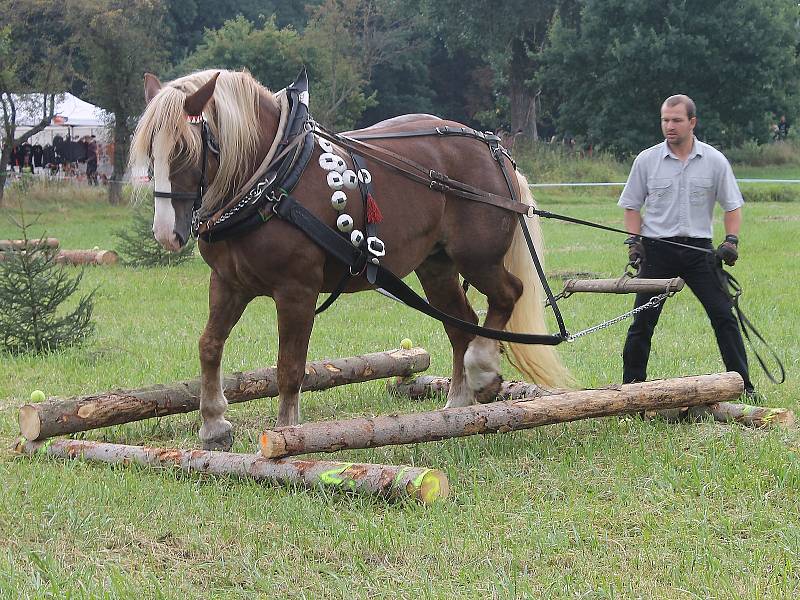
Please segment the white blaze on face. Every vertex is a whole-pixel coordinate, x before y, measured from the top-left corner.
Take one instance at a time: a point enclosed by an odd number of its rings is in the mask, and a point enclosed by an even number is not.
[[[172,251],[178,251],[181,247],[174,232],[175,224],[175,212],[170,198],[156,197],[154,214],[153,231],[155,239],[165,248]],[[162,150],[163,145],[155,143],[153,149],[154,171],[154,191],[171,193],[171,183],[169,177],[169,166],[167,153]]]

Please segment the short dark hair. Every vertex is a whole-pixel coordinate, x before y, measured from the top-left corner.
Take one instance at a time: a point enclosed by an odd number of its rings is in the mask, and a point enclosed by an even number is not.
[[[696,117],[696,107],[694,101],[686,95],[682,94],[677,94],[669,97],[664,101],[663,105],[673,107],[682,104],[686,107],[687,117],[690,119]]]

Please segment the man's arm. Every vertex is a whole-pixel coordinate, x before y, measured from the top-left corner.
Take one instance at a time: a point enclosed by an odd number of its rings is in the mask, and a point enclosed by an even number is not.
[[[642,220],[640,211],[626,208],[624,211],[623,221],[624,219],[624,227],[627,232],[633,235],[639,235],[641,232],[641,226]]]
[[[724,213],[723,222],[726,235],[733,235],[738,237],[742,220],[742,216],[741,207]]]

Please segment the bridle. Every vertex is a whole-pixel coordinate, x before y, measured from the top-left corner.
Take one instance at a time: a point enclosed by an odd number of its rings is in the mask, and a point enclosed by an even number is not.
[[[200,129],[202,145],[201,166],[201,176],[198,183],[198,189],[194,192],[168,192],[154,191],[154,197],[159,198],[167,198],[173,200],[193,200],[192,213],[192,224],[197,220],[202,203],[203,195],[208,187],[207,178],[207,171],[208,153],[211,152],[215,157],[219,158],[220,151],[218,143],[211,132],[204,115],[187,115],[187,122],[193,125],[200,125]]]

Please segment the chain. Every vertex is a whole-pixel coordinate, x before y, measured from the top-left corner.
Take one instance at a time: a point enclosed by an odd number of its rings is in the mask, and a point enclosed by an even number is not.
[[[657,296],[654,296],[645,304],[607,321],[573,334],[569,334],[566,341],[571,342],[579,338],[589,334],[606,328],[650,308],[655,308],[671,295],[667,291]]]

